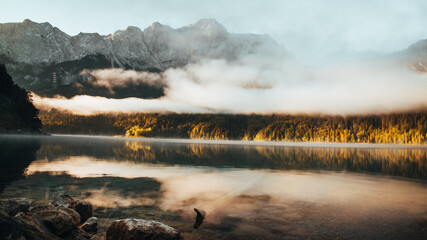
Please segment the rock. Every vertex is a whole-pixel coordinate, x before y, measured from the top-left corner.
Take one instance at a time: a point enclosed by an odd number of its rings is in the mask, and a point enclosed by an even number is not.
[[[25,239],[44,240],[59,240],[60,238],[50,233],[46,233],[42,232],[35,226],[30,223],[26,222],[21,219],[12,217],[7,214],[3,212],[0,212],[0,239],[5,240]]]
[[[97,223],[97,219],[96,217],[92,217],[88,219],[81,227],[85,232],[92,233],[96,233],[97,231],[98,224]]]
[[[51,234],[53,234],[50,230],[39,218],[35,217],[32,216],[31,213],[23,213],[21,212],[15,216],[15,219],[17,219],[24,222],[29,224],[35,227],[41,232]]]
[[[257,54],[271,58],[286,50],[270,37],[266,35],[229,33],[223,25],[211,19],[203,19],[194,24],[177,29],[158,23],[154,23],[143,31],[135,26],[120,30],[108,35],[101,35],[97,33],[81,33],[75,36],[70,36],[48,23],[37,23],[29,20],[19,23],[10,23],[0,24],[0,62],[7,62],[8,68],[16,83],[34,84],[51,82],[50,76],[47,72],[55,71],[61,76],[61,84],[68,84],[75,83],[82,79],[81,70],[88,68],[87,64],[93,62],[95,69],[113,68],[118,67],[125,69],[164,71],[170,68],[182,67],[190,63],[205,59],[223,59],[229,61],[238,60],[241,56]],[[44,66],[42,71],[40,65]]]
[[[75,211],[69,208],[58,206],[57,207],[50,205],[45,206],[39,206],[29,209],[32,216],[37,218],[47,226],[52,233],[58,236],[61,236],[68,232],[77,227],[80,222],[80,215]]]
[[[196,216],[196,220],[194,226],[192,227],[196,228],[200,227],[200,226],[203,222],[206,216],[206,212],[203,210],[196,208],[194,208],[194,210],[197,214]]]
[[[70,208],[69,207],[76,201],[68,195],[64,194],[55,198],[50,204],[54,206],[58,206]]]
[[[84,223],[85,221],[93,216],[93,207],[91,203],[86,201],[84,201],[76,200],[71,206],[71,208],[80,214],[81,219],[81,223]]]
[[[29,199],[23,198],[11,198],[13,199],[1,200],[0,201],[0,211],[2,211],[10,215],[10,216],[14,216],[20,212],[28,212],[31,202]]]
[[[78,228],[76,228],[68,232],[64,237],[63,235],[62,239],[67,240],[88,240],[93,239],[93,235],[90,234]]]
[[[179,231],[171,227],[159,222],[151,220],[135,219],[122,219],[120,220],[115,220],[110,226],[107,231],[107,240],[142,240],[146,239],[155,240],[179,240],[183,239]]]
[[[75,200],[71,197],[68,195],[64,194],[57,197],[53,200],[50,204],[54,206],[58,206],[70,208],[76,211],[80,215],[81,223],[83,223],[89,218],[93,216],[93,207],[91,203],[86,201]]]

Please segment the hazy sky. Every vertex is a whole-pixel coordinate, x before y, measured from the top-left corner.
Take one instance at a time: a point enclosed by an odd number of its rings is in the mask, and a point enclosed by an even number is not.
[[[79,0],[69,1],[47,0],[0,0],[0,22],[20,22],[27,18],[37,22],[49,22],[69,34],[74,35],[80,32],[98,32],[102,34],[107,34],[119,29],[123,29],[130,25],[137,26],[143,29],[156,21],[169,25],[175,28],[193,23],[202,18],[215,18],[231,32],[252,33],[262,33],[270,35],[279,43],[291,51],[302,61],[312,64],[320,63],[324,60],[334,56],[350,55],[371,52],[391,52],[403,49],[416,41],[427,38],[427,0],[360,0],[356,1],[334,0],[214,0],[142,0],[138,1],[126,0],[117,1],[105,0]]]

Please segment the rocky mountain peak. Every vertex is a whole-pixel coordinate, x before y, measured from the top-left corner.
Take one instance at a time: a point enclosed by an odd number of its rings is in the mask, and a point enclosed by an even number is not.
[[[28,25],[37,24],[34,22],[29,19],[25,19],[23,22],[24,25]]]
[[[38,29],[38,30],[42,29],[46,31],[51,31],[53,30],[53,26],[48,22],[44,22],[40,23],[35,22],[29,19],[25,19],[22,23],[18,23],[19,25],[24,27],[25,28]]]
[[[158,22],[155,22],[151,24],[150,27],[146,28],[146,30],[150,30],[153,31],[161,29],[167,26],[165,25],[164,25]]]
[[[414,51],[414,52],[418,51],[422,50],[421,51],[425,52],[427,48],[427,39],[423,39],[425,40],[421,40],[409,46],[408,49],[410,51]]]
[[[131,32],[142,32],[140,28],[135,26],[128,26],[126,30],[126,31]]]
[[[96,33],[80,33],[75,36],[71,36],[54,27],[48,23],[37,23],[27,19],[20,23],[10,23],[0,24],[0,60],[15,65],[10,67],[17,70],[12,72],[16,80],[32,84],[45,81],[50,81],[51,71],[63,74],[62,83],[67,84],[73,82],[79,78],[80,69],[86,68],[86,57],[94,56],[99,59],[103,68],[108,68],[104,62],[110,63],[112,67],[129,68],[139,70],[153,69],[157,71],[163,71],[169,68],[182,66],[201,59],[217,59],[221,58],[229,60],[236,59],[247,54],[251,54],[266,47],[280,48],[274,40],[265,36],[253,34],[237,34],[229,33],[224,26],[213,19],[203,19],[193,24],[181,28],[175,29],[161,23],[155,22],[143,30],[135,26],[129,26],[124,30],[120,30],[108,35],[100,35]],[[36,72],[22,71],[19,69],[36,69],[42,66],[50,66],[45,75],[38,76]],[[57,69],[57,66],[66,66],[72,69]]]
[[[192,25],[189,26],[192,27],[196,29],[202,30],[206,32],[228,32],[224,26],[216,21],[215,19],[201,19],[196,23]]]
[[[202,19],[195,23],[181,28],[177,31],[184,32],[193,32],[197,34],[201,34],[211,36],[224,35],[228,34],[228,32],[224,26],[216,21],[215,19]]]

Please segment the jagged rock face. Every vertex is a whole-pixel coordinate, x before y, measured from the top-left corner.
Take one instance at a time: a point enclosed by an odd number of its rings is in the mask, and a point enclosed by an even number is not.
[[[223,58],[229,60],[233,60],[244,54],[253,53],[260,49],[272,48],[275,52],[280,48],[275,41],[266,35],[244,34],[236,34],[230,33],[220,24],[212,19],[204,19],[194,24],[177,29],[155,22],[143,31],[137,27],[129,27],[106,36],[95,33],[81,33],[75,36],[70,36],[48,23],[37,23],[27,20],[21,23],[10,23],[0,24],[0,60],[9,65],[16,65],[10,68],[17,71],[27,70],[32,66],[43,67],[81,59],[87,56],[97,56],[101,55],[109,60],[111,67],[131,68],[141,70],[154,68],[162,71],[172,67],[182,66],[190,62],[205,58]],[[44,77],[49,80],[49,76],[38,76],[35,70],[19,78],[26,78],[26,82],[35,82],[42,81]],[[64,72],[66,74],[76,74]]]
[[[203,59],[225,59],[233,61],[246,54],[263,53],[270,57],[274,53],[280,52],[287,53],[275,41],[266,35],[244,34],[236,34],[230,33],[220,24],[212,19],[204,19],[194,24],[176,29],[156,22],[142,31],[137,27],[130,27],[105,36],[94,33],[80,33],[75,36],[70,36],[48,23],[37,23],[27,20],[21,23],[10,23],[0,24],[0,62],[4,62],[15,82],[26,89],[42,95],[62,94],[60,90],[55,88],[52,82],[52,75],[54,71],[58,78],[58,86],[66,86],[65,92],[71,91],[74,83],[86,83],[88,79],[80,74],[83,69],[101,69],[114,67],[157,72],[164,71],[169,68],[182,66]],[[146,90],[153,93],[153,88]]]
[[[48,23],[36,23],[26,19],[23,23],[8,23],[0,25],[0,50],[1,54],[6,56],[16,62],[31,63],[49,62],[56,61],[61,61],[65,60],[60,45],[63,44],[63,45],[67,44],[68,36],[57,29],[54,29],[53,26]],[[58,35],[58,40],[56,36],[56,35]]]

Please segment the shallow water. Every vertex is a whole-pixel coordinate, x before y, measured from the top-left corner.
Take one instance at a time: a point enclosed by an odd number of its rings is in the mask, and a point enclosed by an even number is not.
[[[224,142],[153,139],[139,139],[75,136],[21,136],[1,135],[0,140],[1,161],[0,198],[21,197],[32,198],[36,203],[45,203],[63,193],[92,202],[95,206],[95,216],[100,217],[100,227],[103,231],[114,218],[141,218],[158,220],[179,229],[186,239],[356,239],[426,239],[427,232],[427,146],[266,143]],[[208,217],[198,230],[191,229],[195,215],[193,207],[204,209]]]

